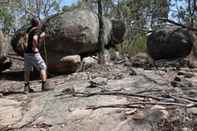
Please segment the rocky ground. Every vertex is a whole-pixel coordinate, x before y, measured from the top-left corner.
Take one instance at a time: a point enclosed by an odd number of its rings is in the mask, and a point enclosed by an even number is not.
[[[166,66],[159,62],[161,66],[152,67],[146,63],[139,63],[139,61],[133,61],[125,60],[116,62],[110,65],[94,65],[80,72],[74,73],[69,75],[53,76],[48,80],[54,91],[42,92],[40,90],[41,83],[35,77],[31,84],[36,93],[23,94],[23,62],[13,55],[12,59],[14,63],[10,70],[7,70],[2,73],[0,77],[0,90],[1,94],[0,103],[0,131],[196,131],[197,129],[197,88],[197,69],[188,67],[183,64],[174,64]]]

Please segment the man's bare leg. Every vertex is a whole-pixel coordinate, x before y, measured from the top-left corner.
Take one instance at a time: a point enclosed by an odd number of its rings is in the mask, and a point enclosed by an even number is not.
[[[41,76],[42,84],[42,91],[45,91],[53,89],[49,87],[49,83],[47,81],[47,74],[46,70],[41,70],[41,74],[40,72]]]
[[[24,79],[25,83],[24,92],[26,93],[33,92],[33,91],[30,87],[30,82],[29,84],[30,78],[30,71],[25,71],[24,74]]]
[[[46,70],[41,70],[40,73],[41,77],[40,75],[42,82],[46,82],[47,78],[47,75]]]

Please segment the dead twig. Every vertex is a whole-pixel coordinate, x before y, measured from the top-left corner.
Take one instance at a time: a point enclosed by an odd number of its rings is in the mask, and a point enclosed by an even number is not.
[[[186,104],[173,103],[157,102],[136,102],[136,103],[120,104],[103,105],[97,106],[92,105],[87,107],[86,109],[90,109],[95,110],[101,108],[141,108],[141,109],[145,107],[143,106],[150,105],[155,105],[170,106],[174,106],[186,108],[190,108],[191,106],[184,105]],[[193,104],[192,106],[193,107]]]
[[[179,96],[182,98],[193,102],[197,102],[197,99],[194,99],[189,97],[183,96]]]
[[[187,99],[181,97],[169,95],[167,96],[173,99],[177,102],[184,102],[191,103],[191,101]]]
[[[161,92],[163,90],[159,89],[147,89],[145,90],[141,90],[143,91],[134,92],[137,94],[141,94],[149,92],[153,93],[151,92]]]
[[[152,33],[154,31],[151,30],[139,28],[132,27],[132,30],[134,30],[147,33]]]
[[[109,95],[124,96],[131,96],[136,97],[149,98],[159,101],[161,100],[161,98],[152,96],[144,95],[134,94],[130,93],[118,92],[102,92],[90,93],[76,92],[75,91],[74,96],[85,97],[89,97],[97,95]]]
[[[144,107],[139,105],[135,105],[125,104],[114,104],[112,105],[106,105],[96,106],[92,105],[87,107],[86,109],[89,109],[96,110],[100,108],[139,108],[143,109]]]
[[[8,58],[17,60],[24,61],[24,58],[17,57],[15,56],[7,55]]]

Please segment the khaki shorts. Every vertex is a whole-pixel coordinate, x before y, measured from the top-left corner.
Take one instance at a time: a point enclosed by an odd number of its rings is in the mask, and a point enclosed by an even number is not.
[[[43,59],[40,54],[41,53],[32,54],[34,53],[25,53],[24,56],[24,70],[27,71],[33,71],[33,67],[34,67],[39,71],[48,69],[47,68],[47,67]]]

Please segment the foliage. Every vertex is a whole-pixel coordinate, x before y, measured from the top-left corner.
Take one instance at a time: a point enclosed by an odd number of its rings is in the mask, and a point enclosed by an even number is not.
[[[145,52],[146,50],[146,44],[147,36],[143,33],[138,33],[140,34],[136,34],[135,38],[131,41],[127,40],[124,41],[118,48],[121,54],[125,54],[125,53],[129,56],[133,56],[141,52]]]
[[[195,0],[175,0],[170,4],[172,5],[170,5],[172,9],[171,12],[171,16],[176,18],[178,22],[179,22],[190,25],[192,23],[190,22],[195,22],[196,24],[197,10],[197,1]]]
[[[103,15],[109,17],[113,19],[119,19],[123,21],[126,25],[127,31],[127,35],[125,41],[126,41],[123,49],[130,54],[134,54],[139,51],[145,51],[145,47],[146,39],[145,34],[150,30],[154,30],[161,27],[162,24],[167,24],[160,20],[161,17],[164,18],[172,19],[183,24],[195,27],[197,26],[197,0],[101,0],[103,4]],[[23,25],[27,23],[28,19],[34,16],[38,17],[41,19],[43,19],[59,12],[61,12],[60,6],[61,0],[16,0],[16,4],[15,7],[0,7],[0,29],[7,33],[9,33],[14,30],[19,28]],[[72,10],[76,8],[88,8],[97,13],[98,13],[97,4],[98,0],[80,0],[77,4],[70,6],[64,6],[62,10],[64,11],[68,11]]]
[[[13,19],[14,21],[14,18],[10,10],[8,9],[10,8],[2,7],[4,8],[0,8],[0,30],[1,30],[5,33],[9,33],[11,29],[14,24]]]
[[[43,19],[59,12],[60,12],[60,4],[61,0],[16,0],[14,4],[14,5],[9,4],[5,7],[1,7],[0,5],[0,29],[4,31],[5,32],[9,33],[16,30],[27,23],[30,18],[35,17],[40,18],[38,19]]]
[[[21,6],[21,11],[24,11],[26,15],[27,14],[33,15],[39,18],[46,17],[47,17],[56,13],[59,11],[60,11],[60,2],[62,1],[58,0],[20,0],[19,3],[20,8]]]

